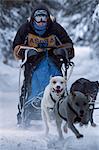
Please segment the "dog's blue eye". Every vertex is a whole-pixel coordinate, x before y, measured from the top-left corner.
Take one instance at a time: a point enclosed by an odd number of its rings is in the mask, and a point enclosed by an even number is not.
[[[79,106],[79,103],[76,102],[76,104],[75,102],[76,106]]]

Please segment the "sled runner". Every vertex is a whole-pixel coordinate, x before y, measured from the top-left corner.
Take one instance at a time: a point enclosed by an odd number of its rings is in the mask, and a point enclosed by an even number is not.
[[[43,51],[37,52],[37,49],[32,47],[22,47],[23,58],[21,66],[21,69],[24,69],[24,79],[19,98],[18,110],[17,119],[18,124],[23,124],[26,126],[28,126],[29,125],[31,120],[40,119],[41,119],[41,116],[40,111],[41,113],[40,107],[43,94],[43,92],[48,83],[51,76],[55,76],[59,75],[67,77],[67,70],[69,67],[70,66],[74,66],[74,63],[69,61],[68,57],[68,53],[66,53],[66,49],[64,52],[64,48],[62,51],[62,46],[60,47],[51,47],[43,48]]]

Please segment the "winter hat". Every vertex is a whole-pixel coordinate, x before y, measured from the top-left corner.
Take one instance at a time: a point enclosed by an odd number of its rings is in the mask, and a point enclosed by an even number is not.
[[[32,12],[31,19],[33,20],[34,19],[34,15],[37,10],[45,10],[46,11],[49,18],[50,18],[50,14],[51,14],[48,8],[45,4],[41,3],[40,3],[34,7]]]
[[[50,17],[50,11],[49,11],[47,6],[45,4],[42,3],[38,4],[38,5],[34,7],[31,17],[30,22],[36,33],[40,33],[39,35],[43,35],[47,28],[49,28],[50,25],[52,21]],[[37,26],[39,25],[35,22],[40,22],[40,21],[44,22],[42,26]],[[47,21],[45,21],[46,19],[47,17]],[[41,33],[40,32],[41,30]]]

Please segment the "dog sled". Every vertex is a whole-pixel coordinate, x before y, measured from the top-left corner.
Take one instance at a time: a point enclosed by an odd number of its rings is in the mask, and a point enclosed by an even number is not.
[[[64,52],[64,47],[62,50],[62,46],[60,47],[51,47],[43,48],[43,51],[37,52],[37,49],[32,47],[28,47],[22,46],[21,48],[23,52],[24,57],[22,60],[20,69],[23,70],[24,74],[24,78],[21,89],[20,87],[20,79],[19,81],[19,86],[20,90],[18,107],[17,122],[20,126],[21,125],[29,126],[31,121],[33,120],[37,120],[41,119],[41,102],[43,95],[44,90],[47,85],[49,82],[50,77],[53,76],[61,75],[62,76],[67,77],[67,71],[70,66],[73,67],[74,65],[74,63],[68,60],[68,53],[66,53],[66,49]],[[20,76],[19,80],[21,77],[21,74]]]

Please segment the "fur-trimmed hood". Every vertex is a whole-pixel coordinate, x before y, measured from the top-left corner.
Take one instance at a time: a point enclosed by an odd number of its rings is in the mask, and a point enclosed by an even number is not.
[[[51,17],[51,14],[49,10],[48,6],[42,3],[40,3],[35,6],[34,7],[32,11],[31,18],[30,17],[30,22],[33,22],[34,18],[34,14],[36,10],[42,10],[40,9],[45,10],[46,10],[48,14],[49,19],[48,20],[48,27],[50,25],[52,21],[50,15]]]
[[[35,5],[32,11],[32,13],[31,17],[34,17],[34,14],[36,10],[42,10],[40,9],[45,10],[46,10],[48,14],[49,18],[50,17],[50,13],[51,14],[49,9],[48,6],[42,3],[37,4],[39,5]]]

